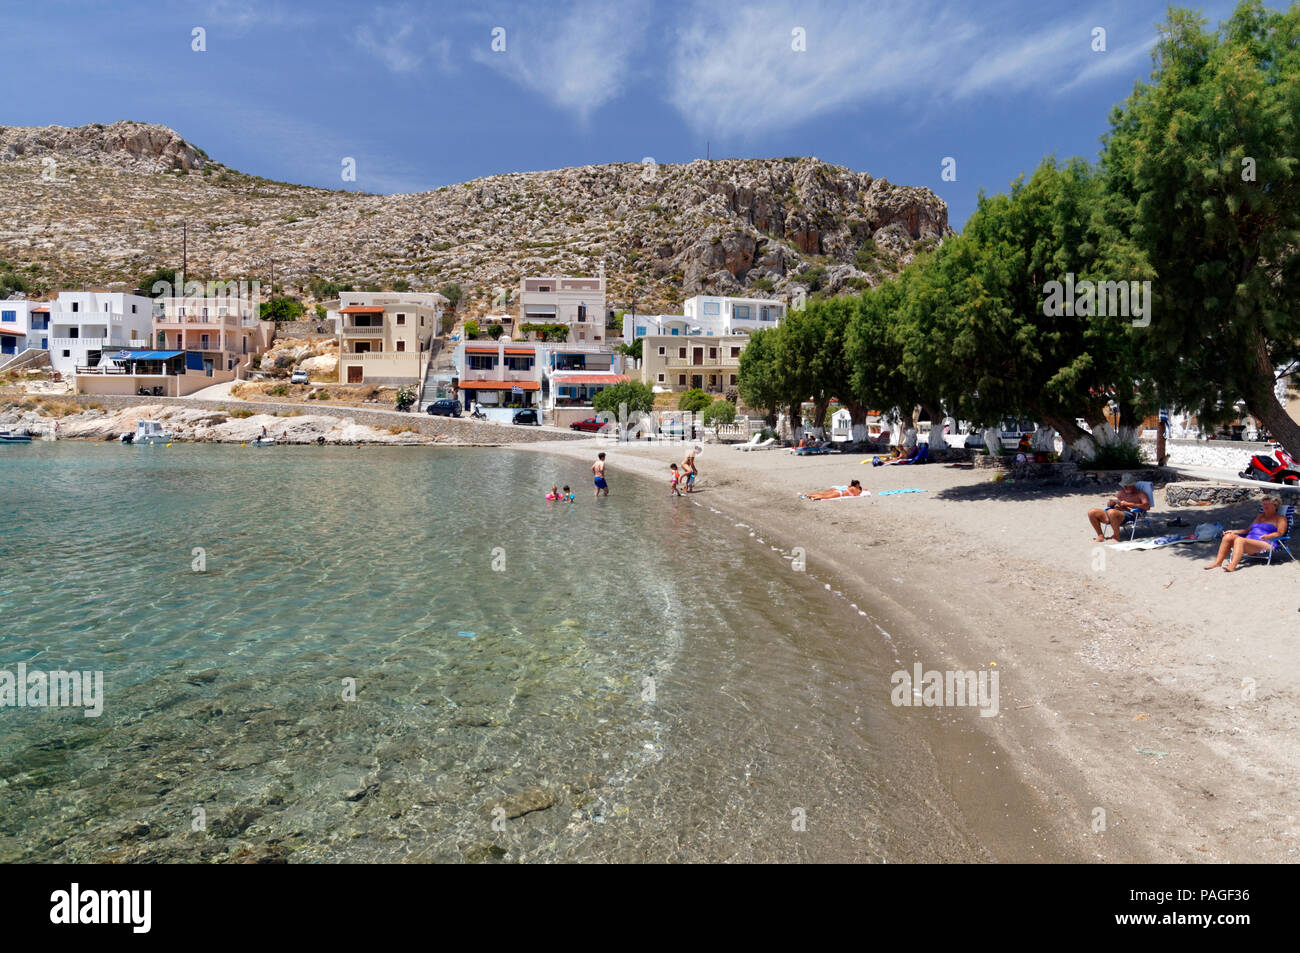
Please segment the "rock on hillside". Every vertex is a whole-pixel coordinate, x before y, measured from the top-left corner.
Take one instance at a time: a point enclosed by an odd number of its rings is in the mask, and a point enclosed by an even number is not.
[[[26,158],[87,159],[136,172],[159,172],[175,170],[199,170],[211,163],[205,153],[187,142],[167,126],[120,121],[109,125],[95,124],[74,128],[60,126],[38,127],[0,126],[0,162],[10,162]]]
[[[802,290],[835,293],[874,284],[950,234],[944,202],[926,188],[902,186],[812,158],[699,160],[679,165],[614,164],[492,176],[425,192],[386,196],[308,188],[251,177],[220,166],[165,127],[119,123],[75,129],[0,129],[0,241],[0,261],[27,270],[42,285],[133,283],[162,264],[179,265],[181,220],[188,221],[190,277],[215,280],[268,279],[273,259],[277,284],[296,294],[314,278],[381,288],[403,280],[414,290],[432,290],[449,281],[466,290],[466,314],[480,314],[505,293],[511,307],[520,276],[531,274],[594,274],[604,263],[612,308],[636,303],[637,311],[676,310],[683,298],[703,291],[787,297]],[[58,155],[57,182],[41,178],[44,154]]]

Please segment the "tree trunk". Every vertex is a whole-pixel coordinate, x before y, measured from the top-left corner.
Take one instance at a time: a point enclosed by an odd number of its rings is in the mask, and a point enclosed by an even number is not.
[[[1246,401],[1248,411],[1256,417],[1291,456],[1300,455],[1300,424],[1291,418],[1277,398],[1274,391],[1275,378],[1273,366],[1268,356],[1267,343],[1262,333],[1257,332],[1254,360],[1256,372],[1259,376],[1259,389],[1265,396],[1248,397]]]
[[[1072,445],[1079,440],[1088,436],[1087,432],[1078,426],[1074,419],[1043,415],[1042,422],[1053,428],[1062,438],[1065,445]],[[1096,423],[1102,423],[1099,419]]]
[[[792,439],[797,440],[801,438],[802,434],[801,401],[795,401],[790,404],[788,408],[788,420]]]
[[[865,405],[845,400],[844,406],[849,410],[851,417],[851,435],[853,442],[858,443],[865,442],[867,438],[867,429],[866,420],[868,409]]]
[[[822,431],[823,439],[825,436],[824,423],[830,400],[829,398],[818,398],[814,404],[814,417],[813,428]]]

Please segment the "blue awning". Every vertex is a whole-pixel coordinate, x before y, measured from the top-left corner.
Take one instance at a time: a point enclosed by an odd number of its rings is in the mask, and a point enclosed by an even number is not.
[[[165,360],[179,356],[185,353],[184,351],[121,351],[111,356],[111,360],[123,361]]]

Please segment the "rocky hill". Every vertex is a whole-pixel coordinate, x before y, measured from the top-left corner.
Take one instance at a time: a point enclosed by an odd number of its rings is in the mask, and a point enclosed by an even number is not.
[[[810,158],[695,161],[684,165],[615,164],[493,176],[421,193],[385,196],[311,188],[261,179],[226,168],[164,126],[122,122],[77,128],[0,127],[0,271],[13,270],[39,288],[137,282],[157,267],[180,265],[182,220],[188,223],[189,277],[214,280],[268,279],[273,260],[277,285],[294,294],[314,278],[382,288],[403,281],[420,291],[455,281],[466,290],[469,314],[486,310],[526,274],[594,274],[603,262],[614,306],[635,300],[638,311],[675,310],[682,299],[702,291],[784,297],[802,290],[831,294],[874,284],[950,234],[946,205],[928,189],[902,186]]]

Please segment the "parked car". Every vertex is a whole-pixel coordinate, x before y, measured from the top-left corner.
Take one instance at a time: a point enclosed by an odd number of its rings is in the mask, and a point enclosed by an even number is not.
[[[304,370],[296,370],[292,372],[290,379],[290,384],[308,384],[309,380],[307,372]]]
[[[427,406],[427,413],[430,415],[456,417],[461,417],[461,406],[457,400],[449,398],[436,399]]]
[[[512,423],[516,425],[539,425],[540,421],[536,409],[529,408],[525,409],[516,410],[512,416]]]
[[[1037,429],[1035,423],[1028,421],[1018,421],[1014,419],[1003,419],[998,425],[1002,452],[1013,452],[1020,446],[1022,439],[1027,436],[1032,438]],[[977,428],[965,436],[963,445],[967,448],[980,449],[986,448],[983,429]]]
[[[606,426],[606,422],[597,417],[593,417],[575,422],[570,425],[571,430],[594,433],[599,432]]]

